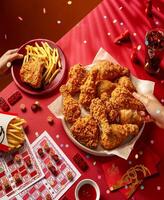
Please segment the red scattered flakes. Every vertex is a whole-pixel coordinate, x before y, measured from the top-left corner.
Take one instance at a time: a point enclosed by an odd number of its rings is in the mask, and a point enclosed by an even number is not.
[[[131,53],[131,61],[135,64],[140,65],[141,63],[141,62],[138,56],[138,52],[137,52],[136,48],[134,48]]]
[[[147,0],[146,5],[145,13],[147,17],[151,18],[152,16],[153,18],[152,7],[152,0]]]
[[[86,171],[89,167],[88,165],[84,160],[81,155],[77,153],[73,158],[74,161],[79,167],[82,171]]]
[[[131,42],[130,34],[128,30],[126,30],[126,31],[121,34],[121,35],[116,38],[115,37],[114,43],[120,45],[125,44],[123,43]]]
[[[17,91],[13,93],[8,99],[9,104],[11,105],[15,105],[22,97],[21,93],[18,91]]]
[[[10,109],[9,105],[7,103],[4,98],[0,97],[0,108],[5,112],[9,111]]]

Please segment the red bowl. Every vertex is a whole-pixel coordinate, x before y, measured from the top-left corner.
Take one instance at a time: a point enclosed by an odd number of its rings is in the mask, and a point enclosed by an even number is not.
[[[40,46],[41,44],[41,42],[46,42],[53,48],[57,48],[60,56],[61,60],[62,69],[61,70],[54,79],[51,84],[50,84],[43,88],[36,89],[31,87],[27,84],[21,81],[20,75],[20,71],[22,64],[23,60],[21,61],[16,61],[13,65],[11,69],[11,73],[14,81],[19,88],[23,91],[29,94],[34,95],[43,95],[48,93],[54,90],[60,84],[64,77],[66,66],[65,56],[64,55],[61,49],[52,41],[45,39],[34,39],[24,44],[18,49],[18,53],[25,55],[26,55],[26,48],[25,50],[26,45],[30,45],[35,46],[35,42],[37,42]]]

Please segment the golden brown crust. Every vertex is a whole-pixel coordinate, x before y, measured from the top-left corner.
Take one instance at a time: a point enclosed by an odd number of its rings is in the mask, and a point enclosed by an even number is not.
[[[119,85],[124,87],[130,91],[131,92],[137,91],[136,90],[130,78],[126,76],[123,76],[118,79],[118,83]]]
[[[72,133],[75,139],[81,143],[82,144],[89,148],[93,149],[97,148],[99,140],[99,130],[97,122],[92,118],[93,117],[89,115],[87,116],[78,118],[76,122],[75,122],[71,128]]]
[[[20,70],[20,76],[22,81],[30,85],[31,87],[36,88],[40,88],[42,83],[42,77],[44,66],[44,62],[40,59],[36,59],[38,60],[32,61],[32,60],[27,63],[23,64]]]
[[[67,121],[72,124],[73,123],[80,117],[81,113],[80,107],[78,103],[69,93],[68,89],[66,85],[62,85],[60,88],[60,91],[63,97],[63,113],[66,120]]]

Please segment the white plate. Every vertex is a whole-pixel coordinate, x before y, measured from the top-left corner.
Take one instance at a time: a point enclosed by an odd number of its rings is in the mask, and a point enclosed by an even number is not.
[[[116,148],[112,150],[107,150],[103,149],[99,144],[97,148],[93,150],[93,149],[88,148],[77,141],[73,136],[70,130],[69,125],[64,119],[61,119],[63,127],[67,135],[74,144],[79,148],[87,153],[97,156],[108,156],[119,155],[120,157],[120,152],[121,150],[126,148],[128,144],[129,145],[131,144],[135,141],[134,140],[138,139],[143,131],[145,125],[144,123],[140,130],[139,133],[139,134],[129,141],[129,140],[127,141],[123,144]]]

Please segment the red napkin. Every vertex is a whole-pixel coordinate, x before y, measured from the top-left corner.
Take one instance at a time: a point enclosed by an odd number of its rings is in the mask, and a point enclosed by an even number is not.
[[[153,152],[150,148],[142,143],[138,144],[140,145],[135,146],[135,148],[130,155],[128,159],[129,160],[124,160],[118,157],[113,158],[108,162],[102,165],[106,179],[108,185],[111,191],[113,191],[122,188],[120,191],[128,198],[135,192],[137,188],[142,182],[144,178],[149,177],[157,173],[158,173],[157,167],[156,167],[160,160],[159,156]]]

